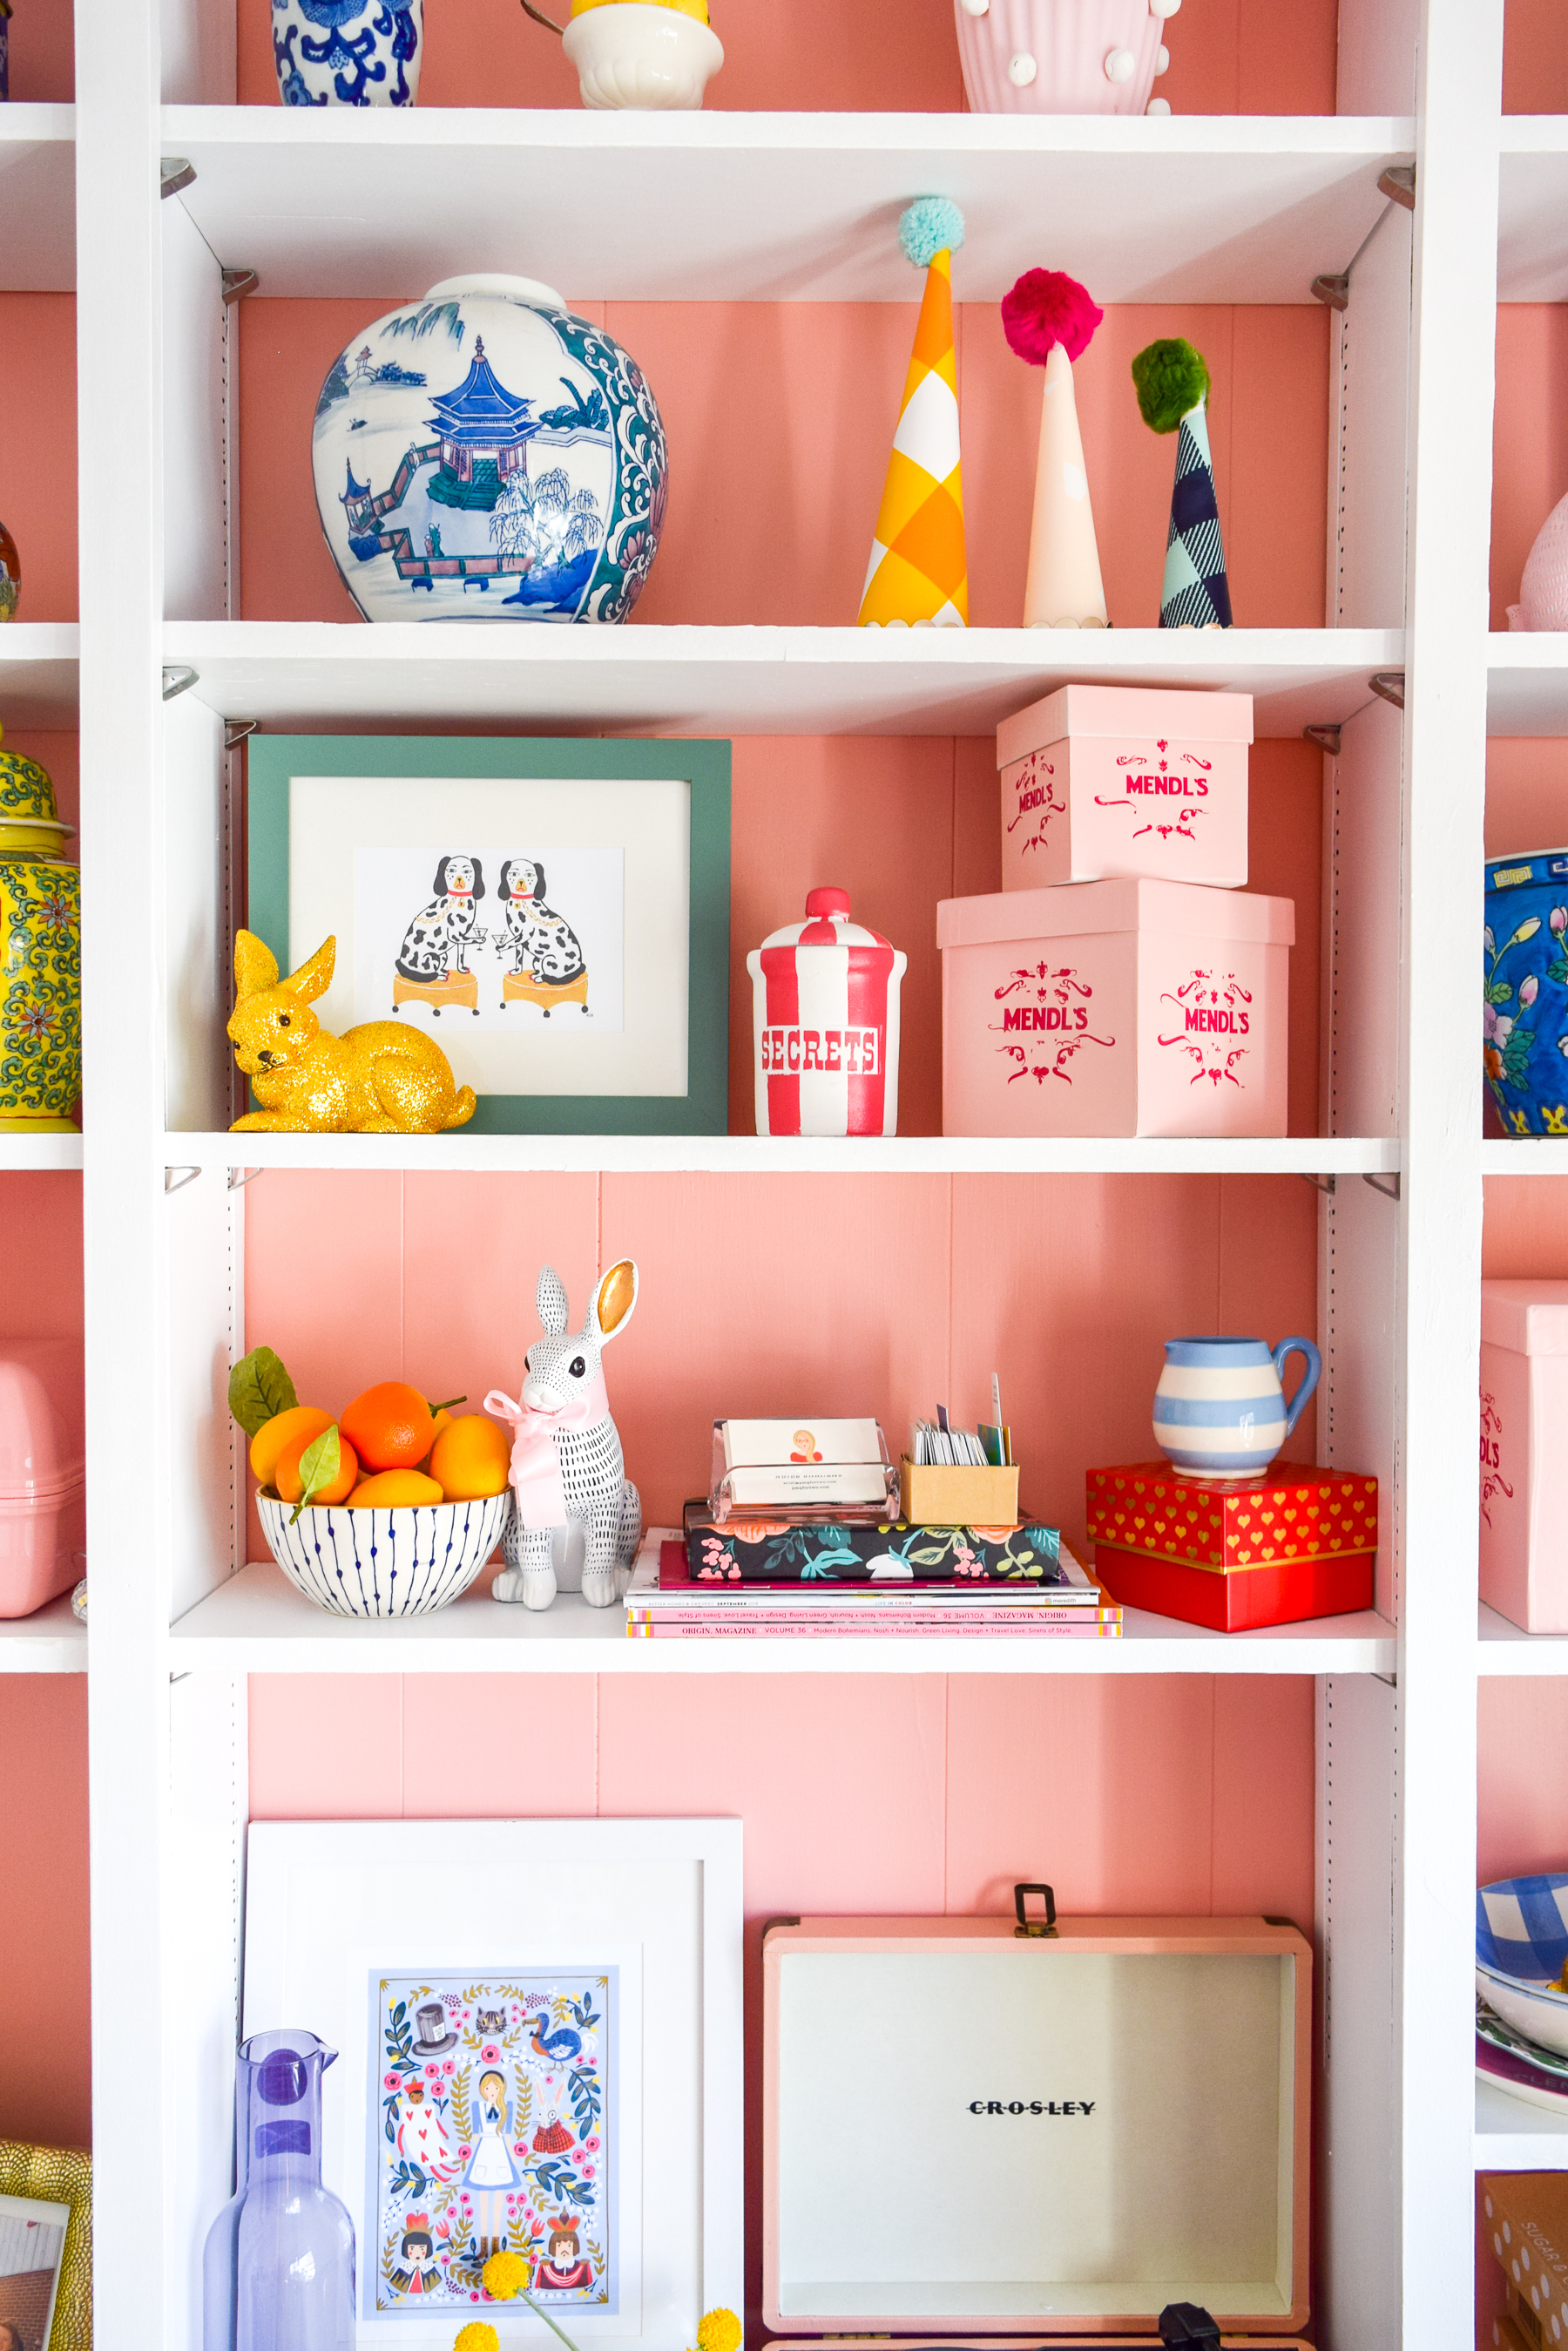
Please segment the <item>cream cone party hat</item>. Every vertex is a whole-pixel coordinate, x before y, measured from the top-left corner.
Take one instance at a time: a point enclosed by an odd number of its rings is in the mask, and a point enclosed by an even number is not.
[[[964,224],[957,205],[932,196],[909,205],[899,223],[899,241],[907,259],[927,271],[926,287],[858,617],[863,626],[968,625],[968,587],[962,500],[957,373],[950,290],[950,255],[963,240]]]
[[[1078,282],[1061,273],[1035,269],[1021,277],[1001,307],[1009,345],[1019,357],[1044,369],[1042,416],[1023,618],[1024,627],[1106,627],[1108,622],[1087,476],[1077,418],[1072,363],[1087,346],[1104,315]]]

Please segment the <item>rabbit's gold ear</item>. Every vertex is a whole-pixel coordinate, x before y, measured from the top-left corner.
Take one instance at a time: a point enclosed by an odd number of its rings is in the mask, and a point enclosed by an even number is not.
[[[236,932],[234,946],[234,974],[238,998],[243,998],[273,987],[278,979],[278,966],[271,951],[258,936],[242,928]]]
[[[626,1259],[618,1263],[601,1279],[595,1296],[594,1319],[602,1341],[617,1335],[629,1319],[637,1300],[639,1283],[638,1270],[633,1260]]]
[[[318,949],[282,984],[288,991],[304,1002],[311,1002],[325,993],[331,984],[335,967],[336,935],[327,938]]]

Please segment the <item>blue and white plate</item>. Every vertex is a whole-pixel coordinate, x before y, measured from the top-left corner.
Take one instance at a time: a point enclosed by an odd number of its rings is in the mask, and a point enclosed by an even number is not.
[[[1568,1872],[1514,1877],[1479,1889],[1477,1900],[1477,1982],[1483,1999],[1505,2023],[1542,2050],[1568,2057],[1568,1996],[1557,1985],[1568,1958]]]

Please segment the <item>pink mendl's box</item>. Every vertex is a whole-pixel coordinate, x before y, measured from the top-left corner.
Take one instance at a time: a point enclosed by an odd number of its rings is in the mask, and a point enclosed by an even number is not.
[[[1074,685],[1061,688],[998,726],[1003,890],[1012,892],[1100,878],[1147,877],[1210,886],[1244,887],[1248,878],[1248,757],[1253,736],[1253,699],[1247,694]]]
[[[1481,1283],[1480,1587],[1481,1600],[1523,1630],[1568,1633],[1568,1562],[1561,1541],[1561,1498],[1568,1459],[1568,1280],[1486,1280]]]
[[[937,928],[943,966],[943,1124],[946,1134],[1099,1136],[1282,1136],[1287,1132],[1288,956],[1293,939],[1293,903],[1282,898],[1146,880],[1117,880],[940,902]]]
[[[1020,1935],[1012,1917],[828,1918],[778,1922],[764,1933],[763,2319],[770,2330],[797,2336],[889,2333],[950,2344],[968,2337],[1154,2336],[1158,2312],[1171,2301],[1204,2305],[1230,2335],[1294,2333],[1307,2318],[1312,1949],[1293,1926],[1257,1918],[1062,1918],[1053,1938]]]

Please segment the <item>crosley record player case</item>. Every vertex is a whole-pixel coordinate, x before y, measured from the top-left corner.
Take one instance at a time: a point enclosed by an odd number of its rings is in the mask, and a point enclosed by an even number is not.
[[[1167,2304],[1194,2303],[1213,2313],[1227,2340],[1294,2334],[1307,2320],[1312,1959],[1310,1945],[1289,1923],[1254,1918],[1064,1918],[1047,1930],[1025,1925],[1022,1887],[1017,1917],[815,1918],[774,1923],[764,1934],[764,2323],[775,2333],[824,2339],[896,2334],[900,2349],[1017,2337],[1150,2340]]]

